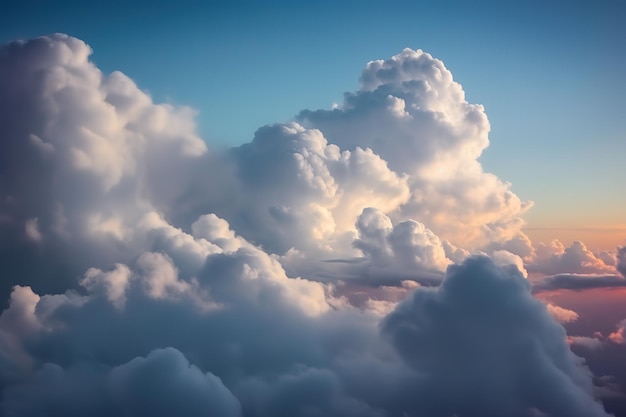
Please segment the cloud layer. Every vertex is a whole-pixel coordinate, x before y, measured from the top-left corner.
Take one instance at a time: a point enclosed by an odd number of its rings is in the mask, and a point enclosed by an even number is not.
[[[333,110],[302,111],[295,122],[261,127],[250,142],[224,151],[210,150],[195,132],[193,109],[156,103],[123,73],[103,74],[89,59],[91,49],[81,40],[58,34],[9,44],[0,50],[0,172],[0,250],[3,260],[1,295],[10,302],[0,317],[0,378],[3,416],[105,415],[348,416],[460,415],[465,416],[605,416],[602,406],[593,399],[592,378],[581,359],[571,354],[564,329],[551,315],[566,323],[577,313],[534,300],[522,261],[549,274],[623,271],[621,249],[614,265],[589,264],[591,257],[581,245],[544,256],[523,236],[521,215],[532,205],[513,194],[509,184],[484,171],[477,159],[488,144],[489,124],[482,106],[470,104],[442,62],[421,51],[405,50],[388,60],[369,62],[361,76],[361,86]]]

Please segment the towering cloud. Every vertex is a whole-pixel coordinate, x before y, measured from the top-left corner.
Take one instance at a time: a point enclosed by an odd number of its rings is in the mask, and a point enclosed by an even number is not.
[[[531,297],[517,248],[526,248],[520,217],[528,207],[499,178],[483,171],[477,159],[488,144],[489,125],[483,107],[466,103],[462,89],[442,63],[421,51],[406,50],[388,60],[369,63],[362,74],[360,90],[348,94],[337,110],[302,111],[295,122],[261,127],[250,142],[226,151],[213,151],[196,135],[192,109],[156,103],[122,73],[104,74],[89,60],[90,48],[78,39],[59,34],[5,45],[0,50],[0,214],[1,295],[10,301],[0,317],[0,411],[4,416],[109,415],[331,416],[478,415],[605,416],[592,394],[591,376],[580,359],[570,352],[564,329],[552,318],[547,307]],[[377,292],[409,295],[405,300],[377,298]],[[493,258],[470,255],[480,248],[493,253]]]
[[[390,59],[369,62],[361,76],[361,87],[358,91],[345,94],[344,104],[332,110],[302,111],[298,118],[305,126],[319,128],[331,142],[343,147],[366,146],[383,157],[394,171],[408,174],[412,197],[394,215],[394,219],[417,218],[433,231],[457,244],[479,246],[492,241],[506,241],[516,237],[521,225],[520,215],[530,207],[531,203],[523,203],[509,189],[509,184],[503,183],[494,175],[484,172],[477,159],[488,144],[489,123],[482,106],[468,103],[462,89],[442,62],[419,50],[406,49]]]

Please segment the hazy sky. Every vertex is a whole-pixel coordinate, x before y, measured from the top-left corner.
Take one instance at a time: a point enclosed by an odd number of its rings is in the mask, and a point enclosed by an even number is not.
[[[465,90],[467,101],[484,105],[491,124],[490,145],[481,158],[485,169],[512,183],[514,191],[523,199],[535,201],[535,207],[526,214],[530,236],[540,241],[557,237],[566,242],[581,238],[596,248],[611,248],[624,241],[626,230],[626,193],[621,192],[626,172],[621,156],[626,154],[626,84],[621,80],[626,70],[626,7],[619,1],[487,1],[399,2],[347,1],[296,2],[183,2],[179,7],[167,2],[115,2],[55,5],[27,2],[5,7],[0,18],[1,41],[62,31],[85,40],[95,49],[93,60],[106,72],[122,70],[157,100],[192,106],[199,111],[197,119],[202,137],[210,144],[239,144],[249,141],[260,126],[290,120],[303,109],[327,109],[358,85],[358,74],[368,61],[394,55],[406,47],[423,50],[442,60]]]
[[[0,6],[0,417],[174,417],[626,417],[626,256],[625,134],[626,8],[617,2],[430,2],[422,4],[356,1],[272,2],[117,2],[20,3]]]

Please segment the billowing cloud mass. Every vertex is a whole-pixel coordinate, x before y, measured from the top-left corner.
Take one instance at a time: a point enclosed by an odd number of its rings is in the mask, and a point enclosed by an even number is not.
[[[390,59],[369,62],[361,76],[361,89],[353,93],[346,93],[343,104],[332,110],[302,111],[298,118],[305,126],[320,129],[332,143],[349,148],[365,146],[372,149],[388,162],[390,168],[397,172],[409,175],[410,196],[407,202],[392,213],[394,219],[415,218],[426,224],[433,231],[462,246],[486,244],[493,241],[507,241],[515,238],[521,225],[520,215],[530,207],[531,203],[523,202],[509,190],[509,186],[493,175],[484,172],[477,158],[488,145],[489,122],[482,106],[468,103],[460,85],[453,80],[452,75],[442,62],[419,50],[406,49]]]
[[[529,272],[536,272],[549,275],[562,273],[583,274],[600,274],[615,273],[615,267],[590,251],[582,242],[578,241],[573,242],[571,246],[566,248],[557,239],[548,244],[540,243],[535,246],[533,256],[529,257],[528,268]]]
[[[361,87],[334,110],[301,111],[294,122],[261,127],[249,143],[223,151],[210,149],[196,133],[193,109],[156,103],[123,73],[103,74],[89,59],[91,50],[82,40],[59,34],[5,45],[0,50],[0,249],[2,261],[0,295],[8,301],[0,317],[0,414],[4,416],[154,415],[283,417],[338,416],[607,416],[593,396],[592,376],[582,360],[571,353],[562,323],[575,320],[577,313],[533,299],[525,268],[542,264],[546,274],[623,272],[624,250],[605,271],[579,246],[542,255],[521,231],[523,214],[532,204],[520,200],[505,182],[483,170],[477,159],[488,144],[489,123],[482,106],[467,103],[462,89],[442,63],[425,52],[407,49],[386,61],[370,61],[361,75]]]

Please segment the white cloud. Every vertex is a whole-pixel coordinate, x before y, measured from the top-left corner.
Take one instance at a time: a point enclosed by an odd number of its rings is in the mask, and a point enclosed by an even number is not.
[[[406,49],[390,59],[370,62],[362,73],[360,90],[346,94],[344,104],[331,110],[302,111],[298,119],[306,126],[320,129],[331,143],[350,149],[357,147],[368,147],[385,159],[393,171],[409,174],[410,199],[396,214],[396,220],[417,219],[437,234],[457,245],[478,247],[492,241],[506,241],[518,234],[522,223],[519,216],[530,207],[509,190],[510,186],[491,174],[484,172],[477,159],[488,144],[489,123],[482,106],[468,103],[460,85],[454,81],[450,72],[441,61],[420,50]]]
[[[589,274],[599,274],[616,273],[615,268],[607,263],[592,252],[580,241],[573,242],[571,246],[567,247],[557,240],[555,240],[548,244],[540,243],[535,246],[533,255],[528,258],[527,267],[530,272],[535,272],[550,275],[562,273]]]
[[[364,268],[362,275],[376,281],[411,279],[432,279],[433,275],[441,274],[450,263],[446,256],[444,248],[439,238],[422,224],[412,220],[407,220],[393,225],[391,219],[382,212],[374,208],[365,208],[359,217],[356,224],[358,236],[353,243],[354,247],[360,250],[365,257],[365,262],[358,266]]]

